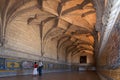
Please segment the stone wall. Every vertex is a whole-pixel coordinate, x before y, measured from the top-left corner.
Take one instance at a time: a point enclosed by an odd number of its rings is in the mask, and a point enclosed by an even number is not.
[[[26,21],[27,20],[23,20],[23,22],[21,21],[22,22],[18,24],[17,22],[19,21],[15,20],[13,23],[9,24],[8,25],[6,29],[6,34],[5,39],[6,37],[5,41],[6,39],[5,44],[5,53],[3,54],[7,54],[8,51],[6,50],[10,50],[9,51],[8,55],[11,56],[13,56],[12,54],[15,54],[13,55],[19,57],[27,57],[25,58],[29,57],[22,54],[36,55],[41,56],[40,49],[41,48],[40,43],[41,43],[40,39],[39,35],[40,37],[39,31],[39,27],[37,26],[32,26],[34,25],[31,26],[24,23],[22,23]],[[20,56],[18,52],[22,53],[21,54]],[[11,51],[15,51],[13,52],[11,53]],[[16,18],[19,19],[21,18]]]
[[[120,23],[119,23],[120,21],[117,21],[114,27],[115,28],[113,28],[107,43],[101,54],[99,54],[98,61],[98,66],[97,64],[98,71],[102,78],[102,80],[120,80],[120,75],[119,77],[120,73]]]
[[[79,64],[80,62],[80,56],[86,56],[87,58],[86,64],[90,65],[89,64],[91,65],[92,64],[93,66],[94,62],[94,58],[93,54],[87,53],[80,53],[82,54],[77,54],[72,57],[72,63],[74,63]]]
[[[52,39],[48,39],[46,44],[42,46],[42,49],[41,46],[43,43],[43,41],[41,45],[40,33],[39,26],[37,25],[32,24],[30,25],[27,24],[27,20],[22,17],[17,17],[16,19],[7,25],[6,30],[5,39],[5,43],[4,47],[0,47],[0,56],[1,54],[4,58],[4,56],[18,58],[16,57],[21,58],[36,60],[38,60],[42,57],[40,56],[44,56],[45,58],[57,60],[57,42],[55,41],[50,40]],[[65,57],[62,57],[66,55],[61,53],[59,53],[61,54],[60,59],[61,61],[65,61]],[[30,13],[29,11],[28,13]]]

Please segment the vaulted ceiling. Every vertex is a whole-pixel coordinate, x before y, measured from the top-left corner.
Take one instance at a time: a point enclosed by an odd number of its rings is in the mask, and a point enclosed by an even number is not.
[[[2,22],[1,23],[3,27],[2,29],[4,29],[10,24],[15,22],[16,24],[29,26],[31,25],[35,25],[39,26],[40,32],[40,38],[42,42],[42,46],[43,45],[47,44],[47,40],[52,40],[57,41],[57,47],[58,53],[62,46],[66,47],[65,48],[66,53],[69,54],[69,52],[72,52],[72,55],[74,55],[78,53],[88,53],[93,54],[94,52],[94,43],[95,39],[94,39],[96,34],[94,33],[95,31],[96,16],[96,12],[92,3],[91,0],[5,0],[1,0],[0,2],[1,6],[0,7],[2,11],[1,15],[5,17],[3,17],[1,18]],[[5,30],[2,30],[3,34],[5,35]],[[4,24],[7,23],[7,25]],[[18,18],[19,16],[19,20]]]

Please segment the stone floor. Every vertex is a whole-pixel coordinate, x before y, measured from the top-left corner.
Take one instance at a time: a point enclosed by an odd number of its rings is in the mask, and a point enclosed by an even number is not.
[[[53,73],[47,73],[42,75],[42,77],[29,75],[25,76],[21,76],[9,77],[0,78],[0,80],[100,80],[96,73],[94,72],[88,71],[90,72],[67,72]]]

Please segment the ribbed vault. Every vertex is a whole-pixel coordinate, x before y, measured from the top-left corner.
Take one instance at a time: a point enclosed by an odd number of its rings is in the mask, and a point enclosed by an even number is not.
[[[96,13],[92,3],[91,0],[1,0],[0,3],[2,4],[0,8],[1,8],[2,12],[1,13],[1,22],[2,26],[1,31],[2,34],[1,37],[6,39],[7,41],[6,35],[7,37],[7,31],[6,31],[9,26],[18,26],[18,27],[22,26],[26,27],[24,26],[30,27],[28,28],[28,31],[31,26],[33,29],[35,25],[36,29],[39,29],[39,35],[36,36],[39,37],[40,43],[40,49],[41,56],[43,56],[50,51],[48,49],[47,45],[54,45],[56,49],[56,55],[58,60],[60,59],[60,55],[63,54],[66,61],[68,56],[75,56],[75,55],[84,53],[93,55],[94,53],[94,45],[95,39],[94,39],[96,34],[94,33],[96,20]],[[51,42],[54,42],[54,44],[51,44]]]

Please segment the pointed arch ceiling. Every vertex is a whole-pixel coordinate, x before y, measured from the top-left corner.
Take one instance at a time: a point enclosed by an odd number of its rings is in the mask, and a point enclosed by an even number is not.
[[[40,30],[40,37],[43,45],[47,44],[47,40],[49,39],[57,41],[57,46],[58,52],[59,54],[59,50],[64,46],[67,54],[71,52],[72,52],[72,55],[74,55],[78,53],[88,53],[93,54],[94,48],[94,28],[96,21],[96,13],[92,3],[91,0],[6,0],[6,2],[2,2],[0,3],[4,3],[4,8],[1,14],[5,17],[1,19],[8,25],[3,25],[3,29],[5,30],[5,26],[6,27],[10,24],[14,23],[15,22],[21,25],[22,25],[23,22],[25,26],[35,25],[39,26]],[[6,33],[4,32],[3,32],[4,34]],[[19,16],[19,21],[18,19]]]

